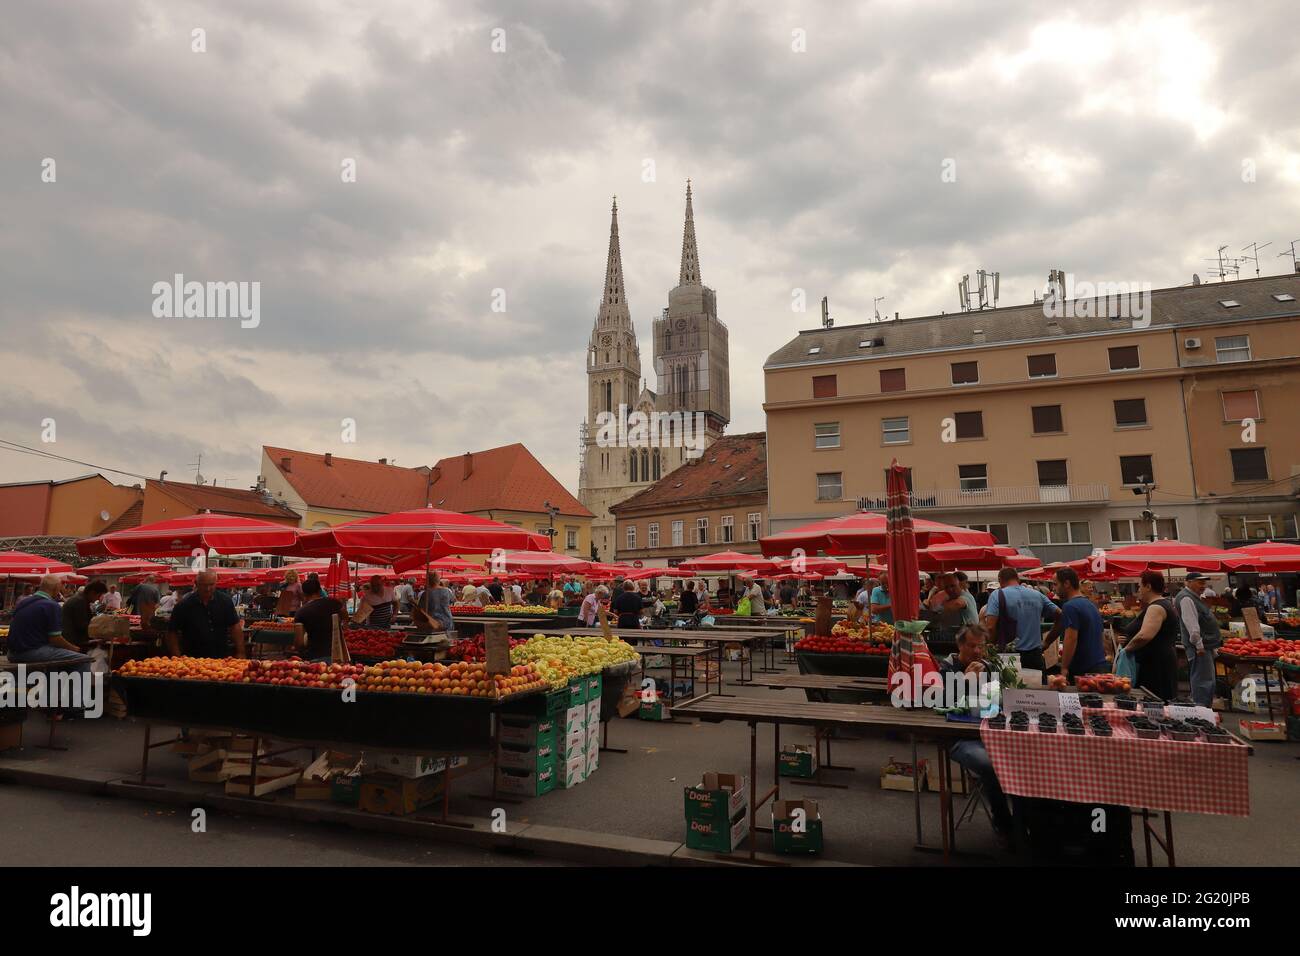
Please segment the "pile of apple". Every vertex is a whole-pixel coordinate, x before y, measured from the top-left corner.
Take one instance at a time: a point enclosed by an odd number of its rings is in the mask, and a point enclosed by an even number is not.
[[[361,628],[349,628],[345,633],[345,639],[348,650],[353,656],[374,659],[387,659],[392,657],[405,639],[405,635],[401,633],[393,633],[386,630]]]
[[[455,604],[450,606],[449,610],[453,616],[470,615],[475,615],[482,612],[483,608],[477,605],[471,604]]]
[[[638,655],[629,644],[619,639],[609,641],[597,636],[565,637],[538,634],[511,649],[511,662],[518,664],[531,663],[553,687],[563,686],[573,677],[599,672],[609,666],[638,659]]]
[[[265,620],[250,622],[248,626],[250,630],[256,630],[280,632],[294,632],[294,623],[290,621]]]
[[[157,657],[128,661],[115,672],[123,676],[227,682],[238,682],[244,677],[250,662],[242,658],[200,658],[179,656],[175,657]]]
[[[548,684],[531,664],[513,665],[508,674],[488,674],[485,665],[479,663],[459,662],[449,665],[408,661],[391,661],[366,667],[358,680],[358,689],[370,692],[405,693],[482,697],[499,699],[546,688]]]
[[[553,615],[557,613],[555,609],[546,606],[532,605],[492,604],[480,609],[481,613],[488,614],[527,615]]]
[[[471,638],[454,641],[448,651],[448,655],[457,659],[472,662],[481,662],[486,660],[485,635],[481,634]],[[509,638],[509,645],[511,649],[521,644],[525,643],[525,639]]]
[[[364,669],[363,665],[311,663],[296,659],[248,661],[246,673],[239,679],[244,683],[250,683],[330,689],[341,689],[348,678],[359,681]]]

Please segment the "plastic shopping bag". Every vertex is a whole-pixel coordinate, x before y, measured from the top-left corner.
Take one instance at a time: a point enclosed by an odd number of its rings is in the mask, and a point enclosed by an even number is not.
[[[1136,685],[1138,669],[1135,658],[1123,648],[1119,648],[1116,652],[1114,662],[1114,673],[1119,676],[1129,678]]]

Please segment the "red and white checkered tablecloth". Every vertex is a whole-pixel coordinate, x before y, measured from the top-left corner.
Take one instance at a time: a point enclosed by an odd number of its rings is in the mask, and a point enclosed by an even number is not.
[[[1083,803],[1100,803],[1177,812],[1249,816],[1248,748],[1234,741],[1230,744],[1138,738],[1119,711],[1110,715],[1113,737],[1067,735],[1062,727],[1054,734],[1042,734],[1034,727],[1025,732],[990,728],[987,720],[981,726],[981,736],[1003,790],[1008,794]]]

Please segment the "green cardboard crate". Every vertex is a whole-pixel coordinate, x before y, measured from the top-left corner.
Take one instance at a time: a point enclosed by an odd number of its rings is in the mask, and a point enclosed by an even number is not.
[[[585,708],[586,700],[586,677],[575,677],[570,680],[568,684],[569,699],[565,710],[580,706]]]
[[[540,767],[532,771],[526,771],[503,768],[497,768],[496,787],[499,792],[529,797],[541,796],[557,787],[559,772],[553,761],[549,767]]]
[[[776,801],[773,805],[773,841],[775,851],[779,853],[820,853],[823,848],[823,835],[822,822],[816,801],[805,799]],[[796,813],[800,809],[803,813],[802,821],[798,824],[803,830],[796,829]]]
[[[711,772],[704,774],[700,785],[684,788],[684,799],[686,821],[725,823],[747,806],[745,788],[747,779],[742,775]]]
[[[557,760],[557,749],[554,740],[531,747],[515,744],[503,743],[498,747],[497,760],[498,767],[515,770],[530,771],[539,771],[549,768],[553,769]]]
[[[535,717],[526,717],[518,715],[503,714],[499,716],[498,731],[499,742],[532,747],[549,744],[554,745],[559,734],[558,721],[553,716]]]
[[[652,703],[643,701],[640,706],[639,717],[644,720],[664,721],[672,719],[670,707],[664,699],[660,698]]]
[[[691,849],[728,853],[734,851],[748,836],[750,816],[746,805],[733,819],[714,820],[710,819],[693,819],[688,816],[686,823],[686,846]]]
[[[778,770],[780,776],[799,778],[810,778],[816,775],[818,768],[818,761],[817,748],[812,746],[796,744],[783,746],[779,755]]]
[[[331,781],[330,801],[354,806],[359,804],[362,784],[362,776],[357,774],[334,776]]]
[[[603,690],[603,682],[601,673],[585,676],[586,693],[585,698],[586,702],[600,702]]]

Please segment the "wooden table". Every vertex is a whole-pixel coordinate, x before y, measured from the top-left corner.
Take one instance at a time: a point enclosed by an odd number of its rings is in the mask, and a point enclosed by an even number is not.
[[[705,721],[742,720],[750,725],[750,859],[755,859],[757,831],[770,832],[770,828],[758,828],[756,820],[757,810],[767,802],[780,798],[779,754],[781,724],[813,726],[821,738],[825,731],[838,728],[853,729],[882,735],[891,731],[907,733],[915,742],[925,741],[937,744],[940,791],[940,821],[945,862],[950,858],[954,835],[949,766],[951,744],[959,740],[980,739],[979,723],[953,722],[931,712],[848,704],[786,701],[744,697],[723,699],[710,695],[681,705],[675,710]],[[757,725],[770,722],[774,729],[774,785],[760,797],[757,788]],[[923,845],[920,838],[920,773],[914,772],[914,797],[919,847]]]
[[[721,645],[735,643],[747,646],[755,642],[764,640],[771,635],[765,632],[728,631],[722,634],[716,629],[696,630],[674,629],[627,629],[611,628],[612,633],[625,639],[634,635],[637,640],[693,641],[699,643],[719,645],[719,655],[721,660]],[[604,636],[601,628],[563,628],[563,634],[573,636]],[[737,683],[746,684],[753,680],[753,655],[751,650],[749,661],[749,679],[745,677],[745,659],[740,660],[741,674]],[[512,629],[509,634],[516,637],[528,637],[540,631],[532,629]],[[721,666],[718,696],[730,696],[721,691]],[[542,630],[541,633],[555,633]]]
[[[672,647],[649,645],[634,645],[632,649],[641,655],[641,675],[644,683],[646,668],[646,658],[652,655],[663,655],[670,659],[670,688],[668,697],[670,705],[680,698],[675,697],[675,689],[677,677],[677,660],[686,657],[691,676],[691,699],[695,698],[695,660],[703,656],[707,660],[716,655],[718,659],[718,682],[721,686],[721,647]],[[706,671],[705,690],[707,695],[710,682]]]

